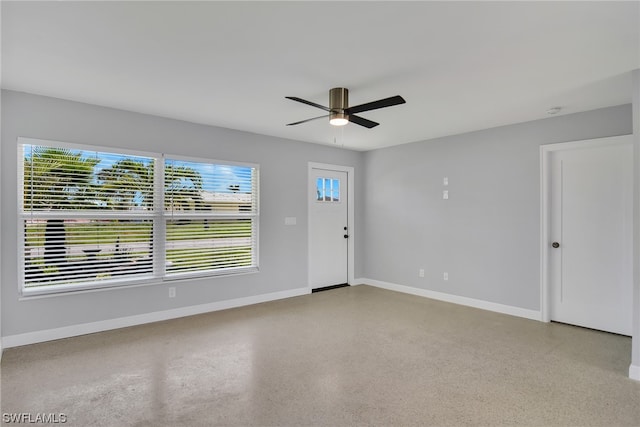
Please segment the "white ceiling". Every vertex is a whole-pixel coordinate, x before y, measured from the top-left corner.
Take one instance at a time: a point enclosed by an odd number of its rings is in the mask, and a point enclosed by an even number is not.
[[[640,67],[640,2],[266,2],[2,2],[2,88],[11,89],[297,140],[366,150],[547,117],[546,110],[555,106],[564,107],[560,115],[632,102],[630,71]],[[382,124],[371,130],[352,124],[336,129],[323,119],[289,128],[284,124],[321,115],[324,111],[283,98],[294,95],[326,106],[331,87],[348,87],[352,105],[400,94],[408,103],[359,115]]]

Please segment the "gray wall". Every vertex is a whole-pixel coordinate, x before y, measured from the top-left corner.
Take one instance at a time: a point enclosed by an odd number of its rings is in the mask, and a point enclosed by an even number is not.
[[[634,273],[633,316],[633,323],[632,357],[630,369],[630,377],[640,381],[640,69],[636,69],[632,73],[633,87],[633,122],[634,144],[634,253],[633,259]]]
[[[362,193],[362,153],[202,125],[10,91],[2,91],[1,183],[2,205],[1,242],[2,332],[4,336],[141,314],[170,309],[299,288],[307,286],[307,204],[306,189],[308,161],[335,164],[355,167],[356,194]],[[169,300],[167,284],[20,300],[17,279],[17,140],[19,136],[138,150],[169,153],[206,158],[257,163],[260,167],[261,186],[260,191],[260,273],[231,277],[221,277],[172,283],[177,289],[177,297]],[[297,216],[297,226],[284,226],[285,216]],[[356,197],[356,227],[361,221],[361,207]],[[356,256],[355,274],[360,277],[363,272]],[[362,233],[356,228],[356,238]]]
[[[407,286],[441,292],[533,310],[540,310],[540,169],[539,146],[545,144],[620,135],[632,133],[631,105],[625,105],[480,131],[378,150],[365,153],[365,185],[361,206],[366,211],[361,229],[364,241],[358,254],[364,261],[364,277]],[[443,189],[449,190],[449,200],[442,200]],[[419,268],[425,268],[425,278],[418,277]],[[445,270],[449,273],[449,282],[442,281]],[[445,175],[449,180],[449,186],[442,186]]]
[[[361,153],[61,100],[8,91],[2,91],[1,195],[1,284],[2,335],[5,336],[299,288],[307,285],[307,221],[306,188],[308,161],[354,166],[356,186],[356,276],[441,292],[533,310],[540,310],[540,267],[539,146],[544,144],[627,134],[632,132],[631,106],[627,105],[530,122]],[[261,165],[260,274],[185,281],[178,284],[177,298],[169,299],[166,285],[159,285],[20,300],[18,295],[16,242],[17,238],[17,143],[19,136],[256,163]],[[297,216],[298,226],[284,227],[285,216]],[[450,191],[450,200],[441,199],[444,188]],[[425,268],[425,278],[418,278],[418,268]],[[442,281],[442,272],[449,272],[449,282]],[[444,176],[450,180],[447,188],[441,183]]]

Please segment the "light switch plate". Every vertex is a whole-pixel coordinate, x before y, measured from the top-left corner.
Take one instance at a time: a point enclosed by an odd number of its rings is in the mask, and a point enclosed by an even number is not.
[[[285,217],[285,225],[291,226],[292,225],[296,225],[297,223],[297,218],[295,217]]]

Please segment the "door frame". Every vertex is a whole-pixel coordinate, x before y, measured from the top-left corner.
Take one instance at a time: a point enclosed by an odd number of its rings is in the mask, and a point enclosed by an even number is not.
[[[540,258],[541,262],[540,269],[540,309],[541,321],[546,322],[550,322],[550,297],[551,293],[549,271],[549,263],[550,253],[549,242],[551,242],[550,230],[551,218],[551,181],[550,177],[551,167],[551,156],[553,152],[622,144],[633,144],[633,135],[623,135],[617,136],[543,145],[540,146],[540,187],[541,207],[540,214],[541,218],[540,249]]]
[[[347,283],[351,285],[354,281],[354,264],[355,232],[354,197],[354,167],[312,162],[308,162],[308,176],[305,196],[307,199],[307,239],[308,243],[307,248],[307,287],[311,290],[311,279],[310,275],[311,271],[310,266],[311,260],[309,256],[311,252],[311,241],[310,230],[312,201],[309,193],[312,182],[312,169],[322,169],[347,173],[347,224],[349,236],[347,248]]]

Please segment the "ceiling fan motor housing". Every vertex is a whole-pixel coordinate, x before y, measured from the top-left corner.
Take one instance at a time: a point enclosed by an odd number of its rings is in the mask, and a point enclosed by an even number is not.
[[[344,88],[334,88],[330,90],[329,96],[330,120],[337,119],[348,119],[348,115],[344,113],[344,110],[348,108],[348,89]]]

